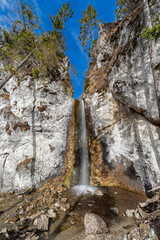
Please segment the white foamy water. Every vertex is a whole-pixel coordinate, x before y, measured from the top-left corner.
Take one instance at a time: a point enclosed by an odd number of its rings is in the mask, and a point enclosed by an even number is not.
[[[88,185],[76,185],[78,186],[74,186],[72,189],[76,194],[76,195],[80,196],[79,195],[91,194],[94,195],[94,192],[99,188],[95,187],[94,187],[90,185],[86,186]]]
[[[97,189],[97,188],[90,185],[89,165],[88,151],[88,147],[87,130],[86,119],[84,102],[82,99],[80,102],[80,107],[81,121],[80,126],[81,134],[80,138],[81,144],[81,153],[80,158],[81,156],[80,171],[78,185],[74,186],[72,189],[76,194],[77,195],[94,194],[94,193]]]
[[[88,149],[87,132],[87,127],[86,122],[85,109],[84,102],[82,99],[80,102],[81,124],[81,127],[80,125],[81,133],[81,157],[80,172],[78,185],[86,185],[88,186],[90,182],[89,179],[89,170],[88,153]]]

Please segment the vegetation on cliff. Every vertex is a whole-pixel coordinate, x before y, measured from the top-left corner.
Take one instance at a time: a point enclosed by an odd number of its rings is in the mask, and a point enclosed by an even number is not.
[[[158,14],[153,20],[153,26],[148,28],[145,28],[142,33],[142,37],[148,39],[146,40],[150,40],[154,39],[155,41],[159,40],[160,36],[160,14]],[[154,69],[156,70],[160,70],[160,62],[159,65],[158,63]]]
[[[140,6],[140,5],[142,1],[140,0],[117,0],[116,7],[117,5],[117,8],[115,12],[116,14],[116,18],[117,20],[124,17],[132,12],[139,6]]]
[[[93,4],[89,4],[87,8],[87,9],[82,12],[82,17],[80,21],[80,31],[79,38],[84,49],[85,52],[89,47],[89,51],[90,53],[92,52],[96,42],[96,37],[98,30],[98,26],[101,21],[98,19],[97,18],[97,13],[96,9],[91,5]]]
[[[30,71],[34,78],[45,77],[49,76],[53,69],[64,59],[65,55],[66,46],[63,31],[65,28],[65,23],[68,19],[72,17],[73,13],[72,9],[69,2],[67,4],[63,4],[62,7],[55,16],[49,16],[54,30],[45,32],[40,26],[40,18],[34,14],[34,9],[30,6],[29,1],[22,0],[18,0],[16,4],[16,8],[17,18],[13,21],[9,29],[0,28],[0,60],[4,63],[6,71],[10,71],[12,73],[16,73],[16,66],[20,64],[26,57],[26,56],[30,55],[27,61]]]

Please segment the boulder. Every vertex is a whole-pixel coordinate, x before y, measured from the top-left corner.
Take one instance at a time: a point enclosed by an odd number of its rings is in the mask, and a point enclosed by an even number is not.
[[[118,216],[119,214],[119,209],[116,207],[111,207],[110,210],[112,212]]]
[[[106,225],[106,224],[102,218],[97,215],[93,213],[86,213],[85,216],[84,220],[85,230],[86,235],[93,234],[93,235],[96,234],[104,234],[109,231],[108,230],[108,229]]]
[[[43,214],[39,216],[34,220],[33,224],[36,228],[37,229],[41,231],[48,231],[49,225],[49,218],[45,215]]]

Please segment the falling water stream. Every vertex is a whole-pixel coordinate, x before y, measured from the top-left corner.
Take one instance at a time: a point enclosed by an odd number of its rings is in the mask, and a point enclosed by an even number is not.
[[[79,185],[83,185],[88,186],[89,184],[89,169],[88,152],[88,148],[87,131],[86,121],[85,110],[84,102],[82,99],[80,102],[80,107],[81,121],[80,125],[81,133],[81,140],[80,138],[81,144],[81,156],[80,170],[79,181]]]
[[[89,165],[88,146],[87,126],[86,120],[85,107],[83,99],[81,99],[80,102],[80,140],[81,150],[80,157],[80,161],[79,178],[78,185],[75,186],[74,189],[78,195],[84,194],[88,192],[89,191],[93,193],[97,188],[90,185],[90,176]]]

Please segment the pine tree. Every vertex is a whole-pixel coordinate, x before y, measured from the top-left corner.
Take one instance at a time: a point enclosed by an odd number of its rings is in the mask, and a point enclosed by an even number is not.
[[[93,43],[95,44],[95,38],[97,31],[98,25],[100,22],[99,18],[98,20],[97,17],[97,12],[93,5],[91,4],[89,4],[87,8],[87,9],[82,12],[82,17],[80,21],[80,31],[79,40],[80,40],[83,47],[85,51],[90,47],[92,42]],[[90,51],[92,51],[92,47],[91,46]]]
[[[61,9],[57,11],[59,13],[54,16],[49,16],[50,20],[51,20],[52,24],[54,30],[53,30],[52,34],[55,38],[59,47],[62,51],[65,51],[66,49],[65,39],[63,33],[64,28],[65,30],[65,23],[68,19],[72,17],[73,13],[72,9],[69,2],[66,3],[68,4],[63,4]]]
[[[40,19],[34,14],[34,12],[29,4],[29,1],[25,2],[25,0],[17,0],[17,19],[13,22],[9,31],[5,29],[0,29],[0,60],[4,61],[5,70],[10,72],[8,79],[16,73],[22,65],[27,61],[32,73],[33,78],[44,78],[48,76],[52,73],[53,69],[58,69],[58,65],[62,60],[65,56],[65,40],[62,32],[65,28],[65,23],[73,14],[72,10],[70,7],[69,3],[63,5],[56,16],[51,17],[53,26],[53,31],[44,32],[41,27],[42,33],[38,35],[36,30],[39,26]],[[3,85],[3,82],[0,86]]]
[[[155,39],[156,42],[160,37],[160,14],[158,14],[153,20],[153,26],[149,28],[145,28],[142,33],[142,37],[143,37],[149,40],[154,39]]]
[[[117,8],[115,12],[116,14],[116,18],[117,20],[124,17],[125,16],[129,14],[133,11],[141,4],[141,0],[117,0],[116,7],[117,5]]]

